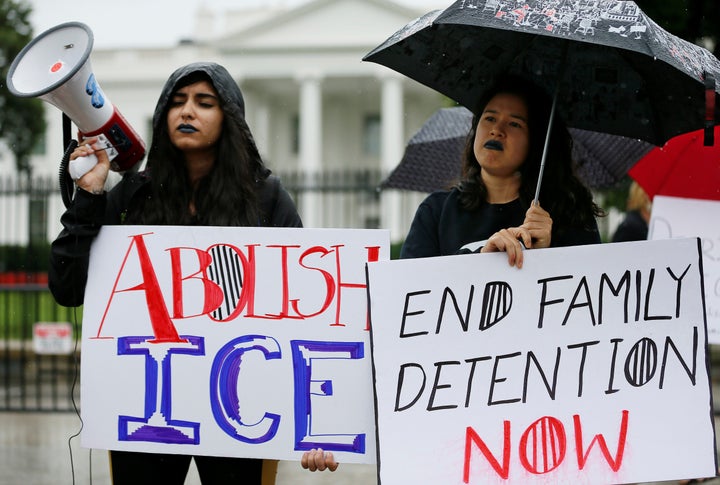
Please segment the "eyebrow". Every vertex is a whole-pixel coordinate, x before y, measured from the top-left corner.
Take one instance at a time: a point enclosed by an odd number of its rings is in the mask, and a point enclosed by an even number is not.
[[[520,115],[510,113],[512,114],[509,115],[513,118],[515,118],[525,122],[526,123],[528,122],[527,118],[524,117]],[[497,114],[500,112],[498,110],[490,109],[485,109],[482,114],[488,113]]]
[[[198,93],[194,95],[197,98],[204,99],[219,100],[219,97],[214,95],[215,94],[207,93]],[[173,94],[173,98],[178,97],[187,98],[188,94],[184,92],[183,92],[178,91]]]

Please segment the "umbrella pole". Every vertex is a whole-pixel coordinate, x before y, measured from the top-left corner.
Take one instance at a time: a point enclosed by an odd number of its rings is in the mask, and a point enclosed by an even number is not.
[[[555,116],[559,87],[559,83],[557,84],[554,96],[548,123],[547,131],[541,161],[536,189],[533,204],[539,204],[539,196],[543,175],[552,129]]]

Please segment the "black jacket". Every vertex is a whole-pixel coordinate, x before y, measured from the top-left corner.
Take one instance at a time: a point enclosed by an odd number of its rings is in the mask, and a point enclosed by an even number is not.
[[[524,221],[527,207],[523,207],[519,200],[504,204],[485,204],[475,211],[469,211],[460,207],[458,188],[450,191],[439,191],[429,195],[418,208],[400,254],[400,258],[412,258],[451,255],[457,254],[464,245],[485,240],[501,229],[520,226]],[[592,231],[579,228],[557,228],[553,233],[551,245],[557,247],[597,243],[601,242],[597,225]]]
[[[118,225],[123,223],[124,215],[136,198],[144,196],[145,189],[149,187],[150,178],[146,172],[127,174],[110,192],[97,195],[78,189],[72,203],[60,219],[64,228],[51,246],[49,277],[49,289],[58,303],[64,306],[78,306],[83,303],[91,245],[103,225]],[[302,227],[302,223],[293,201],[276,176],[271,176],[258,183],[259,198],[261,214],[257,226],[280,227]]]

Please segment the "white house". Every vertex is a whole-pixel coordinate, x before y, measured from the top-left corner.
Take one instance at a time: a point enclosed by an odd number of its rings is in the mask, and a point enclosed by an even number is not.
[[[300,171],[309,174],[331,170],[381,169],[388,174],[401,159],[406,143],[432,113],[449,102],[436,92],[383,66],[362,61],[362,57],[407,23],[428,11],[408,8],[387,0],[312,0],[297,7],[269,7],[230,11],[217,15],[203,8],[196,12],[195,38],[183,40],[175,47],[166,48],[94,49],[90,58],[92,69],[107,98],[116,106],[143,139],[150,141],[150,122],[158,94],[169,74],[180,65],[200,60],[216,61],[227,67],[237,80],[245,97],[247,120],[266,163],[276,172]],[[424,193],[392,191],[382,191],[380,201],[355,202],[339,209],[336,202],[330,203],[320,194],[303,194],[297,202],[306,227],[327,227],[329,211],[342,210],[355,227],[377,226],[390,229],[392,241],[402,240],[416,208]],[[60,110],[45,102],[48,127],[44,153],[32,159],[34,174],[55,176],[63,152]],[[48,236],[52,239],[60,229],[59,216],[63,208],[59,197],[48,207]],[[21,239],[28,229],[19,228],[17,237]],[[447,6],[450,2],[439,2],[438,9]]]

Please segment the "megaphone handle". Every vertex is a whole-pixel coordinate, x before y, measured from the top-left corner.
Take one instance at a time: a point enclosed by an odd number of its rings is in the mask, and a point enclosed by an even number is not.
[[[73,180],[77,180],[79,179],[93,168],[98,162],[97,156],[95,154],[91,154],[84,157],[79,157],[69,162],[68,170]]]

